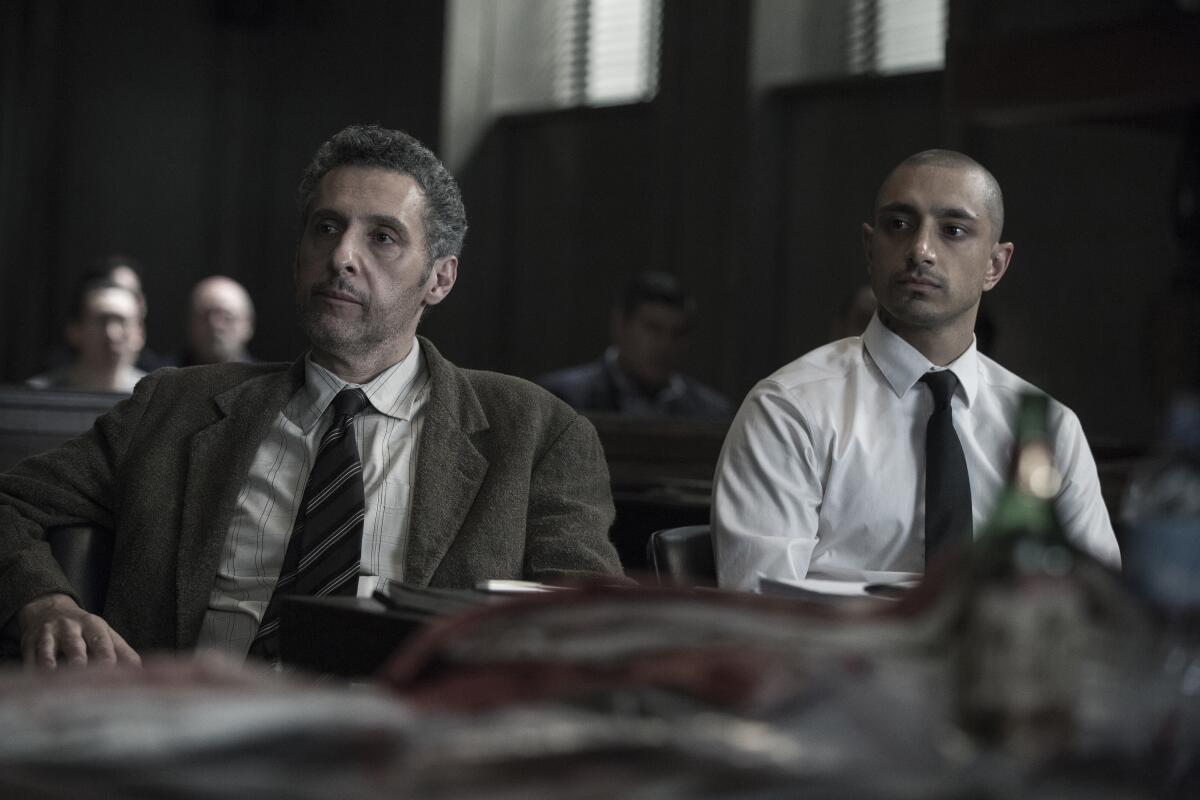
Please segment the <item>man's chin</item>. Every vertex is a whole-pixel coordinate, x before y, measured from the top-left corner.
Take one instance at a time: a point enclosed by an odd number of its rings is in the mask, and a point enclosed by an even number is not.
[[[920,297],[905,297],[896,300],[885,309],[883,316],[891,318],[906,325],[917,327],[926,327],[938,324],[945,316],[945,312],[935,303]]]
[[[359,332],[353,326],[335,324],[337,322],[324,317],[317,319],[306,319],[303,327],[307,338],[314,347],[331,352],[335,352],[351,348],[360,339]]]

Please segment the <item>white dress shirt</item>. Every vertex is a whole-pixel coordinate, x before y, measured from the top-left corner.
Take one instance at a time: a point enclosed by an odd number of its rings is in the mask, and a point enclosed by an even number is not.
[[[320,440],[333,421],[330,407],[335,394],[350,385],[306,357],[304,385],[291,397],[260,445],[241,488],[197,645],[244,656],[257,630],[279,574],[298,509]],[[407,357],[361,387],[370,403],[353,421],[363,469],[365,512],[361,565],[362,575],[402,580],[418,448],[428,390],[428,372],[417,340]],[[378,578],[359,578],[358,596],[369,596]]]
[[[917,350],[886,328],[876,315],[862,336],[833,342],[808,353],[757,384],[746,397],[726,438],[716,471],[713,506],[714,543],[721,586],[756,591],[762,576],[793,581],[807,576],[857,571],[923,572],[924,566],[924,456],[926,425],[934,407],[931,392],[917,382],[925,372],[938,369]],[[975,536],[981,532],[1007,479],[1015,432],[1013,427],[1021,393],[1038,390],[977,351],[974,341],[966,352],[948,366],[960,381],[952,400],[953,422],[962,445],[969,475]],[[1050,401],[1050,424],[1063,483],[1056,501],[1060,517],[1071,539],[1107,564],[1118,565],[1121,557],[1102,497],[1096,465],[1076,415],[1060,403]]]

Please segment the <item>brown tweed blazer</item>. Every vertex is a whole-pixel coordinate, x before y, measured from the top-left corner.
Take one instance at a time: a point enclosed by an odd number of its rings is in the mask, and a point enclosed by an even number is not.
[[[110,528],[116,534],[112,571],[103,617],[137,650],[187,649],[196,642],[239,490],[254,454],[270,425],[303,380],[302,362],[295,364],[238,364],[159,370],[141,381],[132,396],[98,420],[92,430],[54,451],[25,460],[0,477],[0,624],[38,595],[71,591],[42,538],[45,527],[83,521]],[[620,574],[620,564],[607,536],[614,514],[604,454],[592,424],[544,390],[512,376],[455,368],[424,338],[421,342],[431,377],[406,556],[405,580],[422,586],[467,587],[484,578],[549,579],[583,573]]]

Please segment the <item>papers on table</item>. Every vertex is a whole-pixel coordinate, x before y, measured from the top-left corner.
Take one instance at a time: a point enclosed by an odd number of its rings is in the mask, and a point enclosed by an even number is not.
[[[514,593],[546,592],[563,590],[563,587],[528,581],[507,579],[489,579],[477,583],[475,588],[479,591],[507,594]]]
[[[828,570],[818,573],[814,572],[801,579],[783,579],[760,577],[760,592],[765,595],[796,597],[819,600],[835,600],[843,598],[859,598],[866,597],[895,599],[919,583],[922,577],[920,573],[857,570]]]
[[[456,589],[414,586],[385,579],[379,579],[379,585],[372,596],[392,611],[402,611],[427,616],[452,614],[464,609],[505,600],[506,596],[536,592],[560,591],[563,587],[518,580],[482,580],[472,589]]]
[[[384,579],[373,596],[391,610],[408,612],[426,616],[445,615],[451,614],[467,608],[476,607],[489,601],[489,595],[474,590],[411,586],[403,583]]]

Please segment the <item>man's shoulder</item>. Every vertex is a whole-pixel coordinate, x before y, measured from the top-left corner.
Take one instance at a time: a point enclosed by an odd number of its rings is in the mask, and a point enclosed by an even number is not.
[[[162,367],[150,373],[140,381],[134,393],[135,397],[151,397],[158,401],[185,403],[202,402],[207,403],[209,399],[240,387],[251,389],[257,384],[262,384],[264,388],[287,378],[292,365],[286,362],[253,364],[241,363],[216,364],[187,367]]]
[[[983,353],[977,353],[978,367],[981,385],[994,392],[1017,395],[1029,392],[1042,392],[1039,388]]]
[[[465,419],[473,415],[476,409],[484,415],[490,423],[522,419],[529,420],[536,416],[569,414],[573,418],[576,414],[572,408],[545,388],[523,378],[493,371],[458,367],[423,341],[431,368],[434,383],[432,388],[433,396],[437,401],[457,406],[459,415]]]
[[[534,436],[536,431],[565,428],[580,416],[573,408],[546,389],[528,380],[511,375],[492,371],[460,367],[448,360],[426,339],[422,338],[421,343],[431,375],[430,402],[467,431],[489,428],[523,431],[522,435]]]
[[[36,389],[49,389],[61,387],[65,381],[66,369],[62,367],[58,367],[39,374],[29,378],[25,382],[28,387]]]
[[[808,427],[822,428],[835,426],[834,418],[847,412],[848,407],[844,399],[854,381],[864,377],[865,362],[861,341],[857,336],[823,345],[790,362],[756,383],[745,399],[735,419],[734,425],[758,425],[761,418],[790,418]]]
[[[492,371],[456,367],[455,369],[464,377],[476,394],[484,408],[490,412],[496,410],[528,411],[534,409],[542,409],[560,411],[570,409],[568,405],[541,385],[516,376]]]
[[[582,404],[595,393],[596,389],[606,384],[605,366],[602,358],[592,361],[558,369],[542,374],[535,379],[535,383],[575,406]]]
[[[251,363],[232,362],[228,363],[178,367],[162,367],[149,374],[162,386],[210,387],[214,389],[231,388],[251,380],[287,373],[293,366],[287,362]]]
[[[548,384],[573,384],[592,381],[604,375],[604,363],[601,358],[591,361],[550,371],[538,376],[535,382],[544,386]]]
[[[981,390],[987,393],[991,402],[997,405],[1006,423],[1011,425],[1016,416],[1022,395],[1032,393],[1046,395],[1049,400],[1050,418],[1051,426],[1060,431],[1064,425],[1073,428],[1079,428],[1080,424],[1073,410],[1036,385],[1014,373],[986,355],[978,354]]]
[[[686,415],[698,418],[723,419],[730,417],[734,411],[731,401],[724,395],[713,388],[690,376],[682,375],[682,379],[685,387],[685,392],[682,404],[685,408]]]
[[[762,383],[775,385],[789,391],[794,391],[815,385],[842,381],[864,365],[863,350],[860,337],[851,337],[829,343],[812,350],[780,368],[764,379]]]

